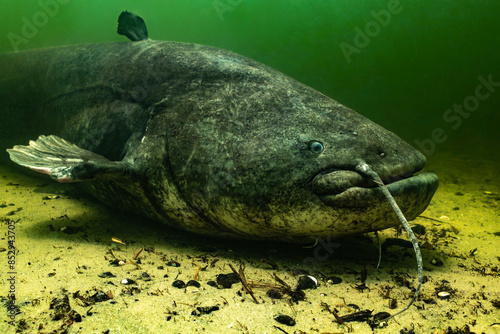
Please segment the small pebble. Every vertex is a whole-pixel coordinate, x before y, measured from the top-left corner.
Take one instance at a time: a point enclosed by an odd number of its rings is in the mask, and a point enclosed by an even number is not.
[[[217,275],[217,284],[223,288],[228,289],[232,287],[232,284],[240,282],[239,276],[238,275],[234,273],[229,273],[231,274],[221,274]]]
[[[166,263],[167,266],[174,267],[179,267],[181,266],[180,263],[179,263],[175,261],[170,261]]]
[[[200,283],[199,282],[194,280],[191,280],[187,282],[186,285],[187,286],[192,286],[198,288],[200,287]]]
[[[296,321],[292,318],[290,316],[284,315],[279,315],[273,318],[279,323],[290,326],[294,326],[296,323]]]
[[[280,299],[282,298],[282,294],[279,290],[275,289],[269,289],[266,294],[271,298],[274,299]]]
[[[414,224],[412,227],[413,232],[416,234],[421,235],[425,235],[426,231],[426,227],[420,224]]]
[[[312,276],[308,275],[306,276],[301,276],[299,277],[297,289],[304,290],[309,289],[313,289],[317,287],[318,282],[316,278]]]
[[[172,283],[172,287],[173,286],[177,288],[184,288],[186,285],[184,281],[180,280],[176,280]]]
[[[354,304],[347,304],[348,307],[356,311],[356,312],[360,310],[360,307],[358,305]]]
[[[381,328],[387,326],[387,322],[383,320],[391,316],[390,313],[386,312],[380,312],[373,315],[373,321],[374,323],[378,323],[377,327]]]

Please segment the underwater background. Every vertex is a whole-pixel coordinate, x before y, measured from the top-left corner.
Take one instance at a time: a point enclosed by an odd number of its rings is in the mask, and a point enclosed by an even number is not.
[[[0,53],[62,45],[116,41],[130,42],[116,33],[118,15],[125,9],[144,18],[151,39],[198,43],[228,49],[271,66],[329,96],[393,132],[423,152],[430,162],[426,170],[436,172],[441,184],[428,209],[413,222],[422,250],[426,280],[417,303],[379,333],[414,333],[413,327],[423,333],[461,333],[498,331],[500,236],[499,132],[500,116],[500,0],[123,0],[0,0]],[[298,327],[308,331],[374,333],[367,322],[339,325],[323,305],[339,308],[340,314],[349,314],[353,304],[367,310],[397,312],[409,303],[416,280],[415,258],[411,247],[387,246],[379,269],[378,246],[374,235],[357,236],[305,247],[213,239],[170,229],[125,213],[112,211],[67,186],[18,172],[13,163],[0,164],[0,224],[6,230],[0,238],[0,272],[6,272],[7,227],[16,225],[17,269],[16,296],[18,310],[15,327],[6,321],[7,279],[0,278],[0,333],[76,333],[99,332],[122,333],[220,333],[249,333],[278,332],[275,314],[293,314]],[[259,300],[266,301],[256,306],[239,286],[232,289],[213,289],[207,283],[222,274],[230,274],[229,265],[245,265],[248,281],[275,284],[271,272],[294,286],[300,269],[312,268],[310,273],[321,279],[318,288],[307,292],[307,301],[294,304],[289,300],[271,301],[262,287],[255,290]],[[83,315],[83,321],[74,323],[66,318],[54,321],[53,302],[61,291],[71,298],[71,309]],[[191,293],[173,287],[174,280],[199,279],[203,287]],[[133,258],[143,259],[142,270],[131,265],[116,268],[109,259]],[[409,240],[393,228],[379,232],[382,241]],[[191,307],[220,305],[220,310],[200,318]],[[88,306],[89,297],[105,293],[114,300]],[[139,282],[137,286],[123,287],[123,279]],[[276,268],[260,261],[271,258]],[[363,291],[364,278],[372,291]],[[115,278],[102,276],[114,272]],[[451,298],[438,296],[446,292]]]
[[[449,0],[413,0],[332,0],[328,1],[296,0],[192,0],[148,1],[116,0],[103,1],[89,0],[25,0],[17,2],[2,0],[0,4],[0,52],[60,45],[128,40],[116,33],[117,17],[122,10],[129,10],[145,19],[151,39],[199,43],[231,50],[262,62],[320,91],[392,131],[422,151],[432,161],[433,154],[443,151],[460,154],[472,159],[500,160],[498,152],[498,129],[500,122],[500,46],[499,1]]]

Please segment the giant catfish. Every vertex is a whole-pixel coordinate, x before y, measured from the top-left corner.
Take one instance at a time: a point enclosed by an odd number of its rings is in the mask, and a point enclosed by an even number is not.
[[[16,146],[8,151],[13,162],[47,174],[59,182],[81,182],[90,193],[105,204],[127,210],[184,230],[214,236],[306,242],[322,236],[339,236],[380,230],[399,224],[399,220],[373,179],[358,171],[360,163],[368,164],[382,179],[408,219],[414,219],[427,207],[438,186],[438,178],[432,173],[417,173],[425,166],[425,157],[396,135],[321,93],[263,64],[226,50],[197,44],[150,40],[142,19],[125,11],[119,19],[119,31],[133,41],[44,48],[0,55],[0,110],[2,117],[0,140],[3,149],[37,138],[27,146]]]

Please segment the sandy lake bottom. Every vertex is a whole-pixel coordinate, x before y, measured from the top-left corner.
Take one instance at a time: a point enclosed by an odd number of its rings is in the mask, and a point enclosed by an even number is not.
[[[106,208],[72,187],[22,173],[11,166],[0,166],[0,220],[2,232],[0,238],[1,269],[0,286],[0,333],[324,333],[500,333],[500,189],[498,165],[483,161],[471,161],[451,155],[442,154],[433,158],[426,169],[440,176],[440,187],[427,210],[413,222],[422,249],[425,281],[418,299],[410,309],[381,328],[371,328],[368,320],[376,313],[387,312],[393,314],[407,305],[416,286],[416,261],[406,233],[392,228],[379,233],[383,248],[381,264],[377,270],[378,250],[374,233],[347,238],[323,240],[315,247],[264,242],[220,240],[173,230],[150,221]],[[223,289],[223,278],[231,279],[231,265],[238,271],[241,266],[257,301],[244,291],[241,282]],[[304,290],[305,300],[293,293],[300,276],[311,275],[319,280],[317,288]],[[187,282],[196,278],[201,285],[178,288],[172,285],[177,279]],[[8,263],[9,230],[16,249],[15,259]],[[361,311],[353,321],[338,322],[334,314],[340,317]],[[283,294],[282,299],[273,299],[267,294],[271,289]],[[7,297],[12,289],[16,299],[14,310]],[[296,322],[293,326],[276,321],[281,320]],[[117,237],[122,243],[112,242]]]

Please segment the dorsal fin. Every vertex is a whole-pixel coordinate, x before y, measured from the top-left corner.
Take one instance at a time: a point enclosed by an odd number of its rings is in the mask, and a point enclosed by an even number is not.
[[[132,41],[139,41],[148,39],[148,34],[146,24],[142,18],[132,13],[127,11],[123,11],[120,15],[118,19],[118,27],[117,31],[119,35],[124,35]]]

